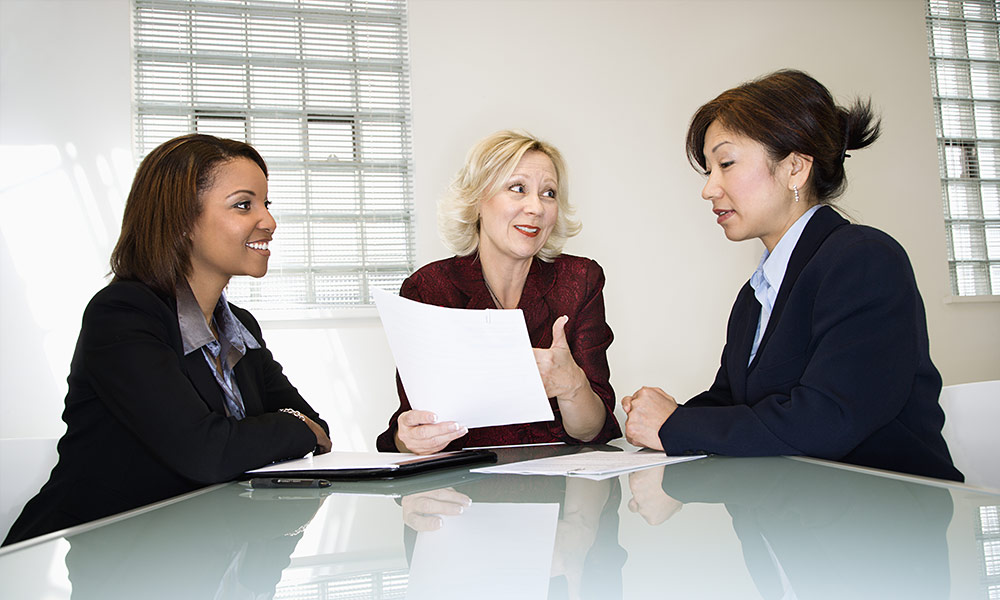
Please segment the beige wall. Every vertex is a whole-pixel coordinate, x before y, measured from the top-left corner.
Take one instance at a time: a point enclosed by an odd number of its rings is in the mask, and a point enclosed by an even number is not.
[[[413,0],[410,7],[419,263],[447,255],[436,239],[433,203],[475,139],[497,128],[522,127],[557,144],[569,160],[571,194],[585,230],[567,246],[567,252],[595,257],[606,269],[608,316],[617,338],[610,351],[614,385],[619,396],[647,384],[661,386],[683,398],[702,390],[714,375],[723,343],[725,321],[736,292],[756,265],[763,247],[756,241],[734,244],[726,241],[700,194],[702,179],[687,164],[682,146],[688,120],[699,105],[739,82],[785,66],[806,70],[823,81],[842,102],[857,94],[870,95],[884,116],[884,138],[869,150],[856,152],[847,164],[851,184],[842,205],[861,222],[881,228],[897,238],[910,254],[928,311],[933,357],[947,383],[1000,378],[1000,302],[944,305],[949,290],[922,2],[902,0],[864,1],[520,1]]]
[[[1000,378],[1000,303],[943,304],[949,294],[923,21],[923,3],[915,0],[714,1],[538,0],[410,0],[410,18],[419,264],[447,255],[436,236],[434,205],[471,143],[499,127],[524,127],[560,146],[569,161],[571,193],[585,228],[566,251],[596,258],[606,269],[608,317],[617,337],[611,349],[612,382],[620,396],[644,384],[661,386],[683,399],[710,384],[722,348],[725,321],[734,295],[757,263],[760,244],[727,242],[699,194],[702,180],[686,163],[682,142],[688,118],[699,105],[738,82],[783,66],[811,71],[841,99],[869,93],[886,118],[884,139],[847,161],[851,185],[843,203],[860,221],[882,228],[898,239],[911,255],[928,311],[933,355],[947,383]],[[3,167],[0,197],[0,437],[58,436],[65,380],[83,306],[103,280],[131,173],[128,0],[0,0],[0,163]],[[268,342],[294,382],[334,426],[335,448],[369,449],[395,403],[392,359],[377,320],[370,317],[293,329],[265,325]]]

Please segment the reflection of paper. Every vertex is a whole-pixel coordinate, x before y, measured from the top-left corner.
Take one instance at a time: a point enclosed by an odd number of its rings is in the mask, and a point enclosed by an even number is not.
[[[706,455],[680,456],[670,456],[657,452],[614,452],[592,451],[519,462],[482,468],[472,469],[474,473],[504,473],[509,474],[578,476],[596,480],[606,479],[627,472],[655,466],[672,464],[702,458]]]
[[[547,598],[559,509],[559,504],[474,503],[457,516],[444,516],[441,529],[418,533],[410,567],[407,598],[413,600],[484,599],[542,599]]]
[[[534,358],[522,310],[472,310],[437,307],[405,299],[375,288],[373,294],[397,367],[411,406],[416,409],[432,411],[443,421],[455,421],[468,428],[554,420]]]

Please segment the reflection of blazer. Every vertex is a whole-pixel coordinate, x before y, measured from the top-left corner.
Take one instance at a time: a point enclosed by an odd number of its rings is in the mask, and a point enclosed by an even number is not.
[[[798,598],[822,599],[895,598],[947,598],[950,585],[947,533],[955,509],[948,489],[785,459],[709,459],[674,465],[665,470],[662,485],[666,493],[682,503],[724,503],[742,547],[745,563],[762,598],[783,598],[790,587]]]
[[[616,399],[609,381],[610,373],[606,352],[614,337],[606,321],[603,295],[604,273],[600,266],[591,259],[562,254],[550,263],[534,258],[518,306],[523,312],[531,344],[535,348],[551,347],[553,322],[563,315],[569,316],[565,332],[573,357],[586,375],[595,393],[601,398],[607,410],[604,427],[590,443],[601,444],[622,436],[614,413]],[[477,254],[433,262],[419,269],[402,284],[400,295],[423,303],[452,308],[475,309],[496,308],[486,287]],[[478,446],[554,442],[581,443],[565,433],[557,402],[554,398],[550,400],[555,421],[478,428],[472,429],[469,434],[452,442],[446,449],[453,450],[468,446]],[[388,429],[378,436],[376,446],[379,451],[397,452],[394,439],[399,414],[410,409],[409,401],[397,375],[400,408],[390,417]]]
[[[290,564],[290,556],[302,536],[302,531],[320,508],[322,501],[316,490],[291,490],[280,500],[257,499],[256,491],[248,493],[236,485],[223,487],[153,511],[72,536],[68,540],[70,548],[65,560],[74,600],[100,600],[138,598],[145,600],[273,598],[283,570]]]
[[[225,416],[223,394],[200,351],[184,357],[174,298],[161,298],[148,287],[136,282],[114,282],[96,294],[86,309],[71,368],[63,418],[68,428],[58,445],[59,461],[41,492],[27,504],[4,543],[11,543],[162,500],[210,484],[234,479],[247,470],[281,459],[301,456],[315,447],[315,436],[305,424],[292,415],[275,412],[283,407],[295,408],[326,427],[283,374],[281,368],[264,345],[259,325],[247,311],[231,306],[234,314],[261,344],[260,350],[249,350],[234,369],[248,417],[240,421]]]
[[[921,475],[962,481],[962,474],[954,468],[941,432],[944,417],[938,401],[942,381],[930,358],[925,313],[908,258],[898,243],[881,231],[849,223],[828,206],[816,212],[806,226],[792,254],[769,321],[753,363],[747,362],[761,309],[748,282],[742,288],[730,315],[721,366],[711,388],[682,405],[660,428],[660,438],[668,455],[692,451],[734,455],[806,455]]]

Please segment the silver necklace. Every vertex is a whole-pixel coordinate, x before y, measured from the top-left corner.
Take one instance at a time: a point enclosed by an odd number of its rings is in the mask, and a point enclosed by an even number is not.
[[[484,282],[489,293],[491,297],[497,308],[504,309],[504,307],[497,296],[492,289],[484,273],[483,274]]]

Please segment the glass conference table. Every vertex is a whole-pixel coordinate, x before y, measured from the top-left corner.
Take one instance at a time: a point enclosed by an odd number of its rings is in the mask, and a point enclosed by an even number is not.
[[[249,490],[237,483],[213,486],[179,498],[0,550],[0,599],[240,598],[349,599],[410,598],[829,598],[986,599],[1000,596],[1000,494],[970,487],[805,459],[711,457],[594,481],[577,477],[487,475],[460,468],[392,481],[339,483],[323,490]],[[580,447],[552,446],[498,450],[502,462],[579,451]]]

